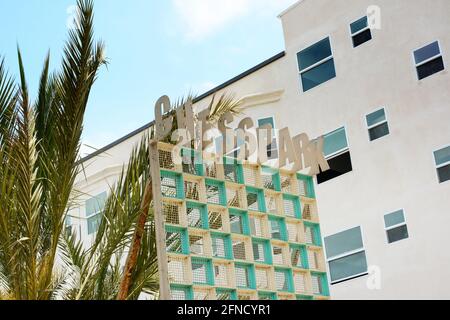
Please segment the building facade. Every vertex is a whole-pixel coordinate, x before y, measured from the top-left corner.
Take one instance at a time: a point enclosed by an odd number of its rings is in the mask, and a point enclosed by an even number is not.
[[[445,248],[450,241],[450,199],[450,77],[447,67],[450,60],[450,24],[448,20],[450,2],[446,0],[345,0],[304,0],[296,3],[280,15],[285,37],[285,51],[196,99],[194,109],[200,110],[206,107],[215,93],[232,93],[243,100],[246,116],[252,117],[257,124],[271,123],[278,129],[288,127],[293,134],[305,132],[312,138],[325,135],[324,153],[332,169],[319,175],[314,181],[330,283],[330,294],[333,299],[413,299],[450,298],[447,286],[450,281],[450,251]],[[78,208],[71,211],[67,224],[89,242],[101,217],[101,201],[117,178],[132,149],[153,124],[149,124],[114,143],[83,159],[84,172],[75,186],[86,195]],[[269,155],[276,159],[278,146],[274,140]]]

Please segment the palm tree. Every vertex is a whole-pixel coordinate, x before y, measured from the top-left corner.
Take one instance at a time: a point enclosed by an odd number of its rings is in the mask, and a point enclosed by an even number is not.
[[[157,296],[159,288],[155,234],[153,219],[150,167],[149,160],[149,136],[145,136],[139,145],[135,147],[116,184],[112,186],[103,211],[103,216],[93,244],[87,248],[75,233],[65,234],[65,223],[67,213],[76,205],[81,192],[74,189],[75,178],[82,173],[83,167],[78,161],[84,116],[90,92],[101,67],[106,64],[103,42],[94,42],[93,31],[93,0],[78,0],[78,13],[74,29],[69,31],[69,37],[65,47],[61,70],[53,74],[49,72],[50,57],[46,59],[41,77],[37,99],[33,104],[30,100],[22,57],[18,49],[20,77],[18,85],[6,72],[4,62],[0,58],[0,299],[34,300],[63,299],[81,300],[136,299],[144,292]],[[216,121],[225,112],[236,112],[240,102],[234,102],[231,97],[224,95],[220,99],[211,101],[211,121]]]
[[[74,181],[80,170],[75,164],[78,159],[84,116],[91,88],[95,81],[100,67],[105,64],[103,43],[93,41],[93,3],[89,0],[78,0],[78,16],[75,29],[69,31],[69,37],[65,47],[61,71],[54,74],[49,73],[49,55],[46,59],[41,77],[38,98],[33,104],[30,100],[20,49],[18,55],[20,78],[18,86],[7,74],[2,60],[0,70],[0,246],[0,297],[12,299],[47,299],[54,298],[57,291],[64,286],[66,278],[61,270],[57,270],[56,265],[63,232],[66,213],[72,199]]]

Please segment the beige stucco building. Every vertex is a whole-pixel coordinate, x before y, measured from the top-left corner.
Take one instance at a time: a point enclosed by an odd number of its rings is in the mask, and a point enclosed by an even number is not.
[[[271,118],[276,129],[288,127],[293,134],[305,132],[311,137],[326,136],[325,154],[334,171],[321,174],[315,182],[323,237],[327,253],[331,297],[335,299],[383,299],[450,298],[450,251],[446,248],[450,240],[450,172],[450,76],[447,68],[450,60],[450,0],[304,0],[296,3],[280,15],[285,37],[285,51],[200,97],[194,103],[198,111],[208,105],[213,93],[230,92],[245,100],[247,116],[266,122]],[[133,146],[139,142],[148,125],[84,159],[84,174],[78,178],[77,187],[86,193],[86,200],[107,191],[115,181]],[[96,215],[83,205],[71,212],[70,224],[86,239],[92,236],[88,226]]]

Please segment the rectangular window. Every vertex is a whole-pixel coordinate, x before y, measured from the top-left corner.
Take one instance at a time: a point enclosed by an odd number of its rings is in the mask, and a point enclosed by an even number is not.
[[[361,18],[350,25],[352,41],[353,41],[353,47],[357,47],[371,40],[372,40],[372,35],[371,30],[368,24],[368,19],[366,15],[365,17]]]
[[[330,170],[321,173],[317,175],[318,184],[320,184],[340,176],[353,170],[352,165],[345,127],[339,129],[324,136],[324,154],[327,161],[330,167]]]
[[[413,54],[414,54],[415,66],[417,71],[418,79],[421,80],[441,71],[445,70],[442,54],[440,48],[439,42],[436,41],[432,43],[414,51]]]
[[[384,216],[385,227],[388,241],[388,243],[393,243],[405,239],[409,238],[408,230],[405,218],[404,211],[400,210],[395,212],[388,214]]]
[[[327,37],[315,44],[299,52],[297,55],[298,64],[303,92],[305,92],[323,83],[336,77],[335,65],[331,48],[330,38]]]
[[[366,116],[366,121],[368,128],[370,141],[376,140],[389,134],[390,132],[385,110],[384,108],[376,111]]]
[[[362,237],[361,227],[357,227],[346,231],[330,236],[324,238],[327,257],[327,261],[329,265],[331,280],[332,283],[336,283],[352,279],[359,276],[367,274],[368,268]]]
[[[88,232],[89,235],[96,233],[100,225],[102,218],[102,211],[103,211],[107,196],[106,191],[100,194],[87,200],[85,204]]]
[[[275,124],[274,119],[273,117],[269,117],[267,118],[259,119],[258,122],[258,127],[261,127],[265,125],[270,124],[273,130],[273,137],[272,142],[271,144],[267,146],[267,156],[269,160],[277,159],[278,157],[278,148],[276,135],[275,130]]]
[[[450,146],[447,147],[434,152],[434,155],[439,182],[442,183],[450,180]]]

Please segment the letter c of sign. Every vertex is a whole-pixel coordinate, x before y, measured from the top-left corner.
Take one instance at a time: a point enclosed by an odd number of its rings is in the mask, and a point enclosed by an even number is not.
[[[156,131],[156,140],[160,141],[166,138],[171,131],[173,122],[173,116],[166,116],[165,120],[162,115],[169,113],[171,108],[170,98],[165,95],[158,99],[155,105],[155,111],[156,125],[155,123]]]

